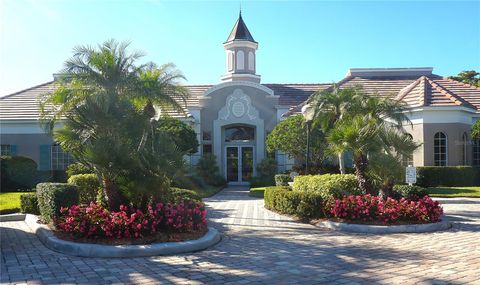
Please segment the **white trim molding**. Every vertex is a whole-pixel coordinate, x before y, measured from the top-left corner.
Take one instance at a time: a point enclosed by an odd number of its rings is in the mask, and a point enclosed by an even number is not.
[[[205,91],[203,95],[198,97],[199,99],[200,100],[209,98],[209,95],[214,92],[223,88],[235,86],[236,87],[243,86],[255,88],[259,89],[267,93],[268,95],[275,96],[273,90],[265,86],[258,83],[246,81],[233,81],[229,82],[224,82],[211,87]]]

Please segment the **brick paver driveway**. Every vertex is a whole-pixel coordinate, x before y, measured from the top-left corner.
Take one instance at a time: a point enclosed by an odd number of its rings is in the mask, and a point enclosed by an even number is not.
[[[92,284],[107,283],[176,284],[379,284],[480,284],[480,199],[443,199],[445,211],[458,223],[449,231],[425,234],[366,235],[340,233],[319,229],[309,225],[301,224],[263,209],[263,201],[248,197],[246,190],[227,189],[206,201],[210,209],[210,222],[222,232],[223,239],[218,245],[205,251],[178,256],[123,259],[82,258],[68,256],[50,251],[32,234],[23,222],[1,223],[1,283],[73,283]]]

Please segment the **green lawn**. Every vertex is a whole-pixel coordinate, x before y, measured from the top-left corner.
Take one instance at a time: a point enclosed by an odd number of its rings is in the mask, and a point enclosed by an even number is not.
[[[0,194],[0,214],[5,214],[19,212],[20,210],[20,197],[22,194],[29,193],[36,193],[34,192],[3,192],[1,193]]]
[[[259,187],[257,188],[250,188],[249,196],[253,197],[262,198],[264,197],[264,192],[266,188],[267,187]]]
[[[220,191],[225,187],[221,186],[212,186],[208,185],[201,189],[192,190],[194,191],[202,198],[206,198],[210,197],[214,195]]]
[[[480,198],[480,186],[474,186],[472,187],[433,187],[427,188],[427,190],[430,196],[435,197],[465,197]]]

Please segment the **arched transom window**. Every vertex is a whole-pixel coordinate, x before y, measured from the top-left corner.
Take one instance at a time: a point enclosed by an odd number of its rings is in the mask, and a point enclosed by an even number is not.
[[[442,132],[437,132],[434,136],[434,165],[437,166],[446,166],[448,162],[447,147],[447,136]]]
[[[253,127],[245,126],[231,126],[233,127],[229,127],[225,128],[225,142],[246,142],[253,141],[255,138],[255,130]]]

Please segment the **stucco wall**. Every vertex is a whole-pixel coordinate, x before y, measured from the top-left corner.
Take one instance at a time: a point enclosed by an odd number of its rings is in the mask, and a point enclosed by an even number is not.
[[[17,151],[16,155],[26,156],[32,158],[39,166],[40,162],[40,145],[45,144],[53,144],[53,140],[49,135],[45,134],[1,134],[1,144],[9,144],[17,146]]]
[[[224,158],[224,147],[222,130],[214,129],[214,123],[219,117],[219,112],[226,104],[227,97],[233,94],[235,90],[240,89],[242,92],[250,97],[252,107],[258,110],[258,118],[248,123],[253,125],[257,122],[264,121],[256,127],[256,141],[266,137],[267,133],[271,131],[277,123],[277,112],[278,98],[268,93],[267,90],[257,87],[255,83],[244,84],[236,82],[224,85],[212,92],[208,93],[205,99],[201,99],[200,104],[202,108],[201,113],[201,132],[206,131],[211,132],[214,154],[221,154],[216,156],[221,170],[224,174],[223,156]],[[260,162],[265,154],[264,138],[256,149],[256,162]],[[229,121],[230,124],[242,124],[246,121],[240,118],[237,119],[233,117]],[[217,146],[214,138],[220,136],[222,142]],[[258,126],[263,125],[263,129]]]
[[[472,164],[472,147],[470,143],[470,133],[471,127],[469,124],[455,123],[431,123],[427,124],[423,124],[424,142],[423,146],[424,158],[424,165],[429,166],[434,166],[434,135],[438,132],[442,132],[446,134],[447,138],[447,153],[448,157],[447,166],[463,165],[462,153],[463,155],[463,148],[462,137],[464,133],[467,133],[469,139],[467,145],[467,165]]]

